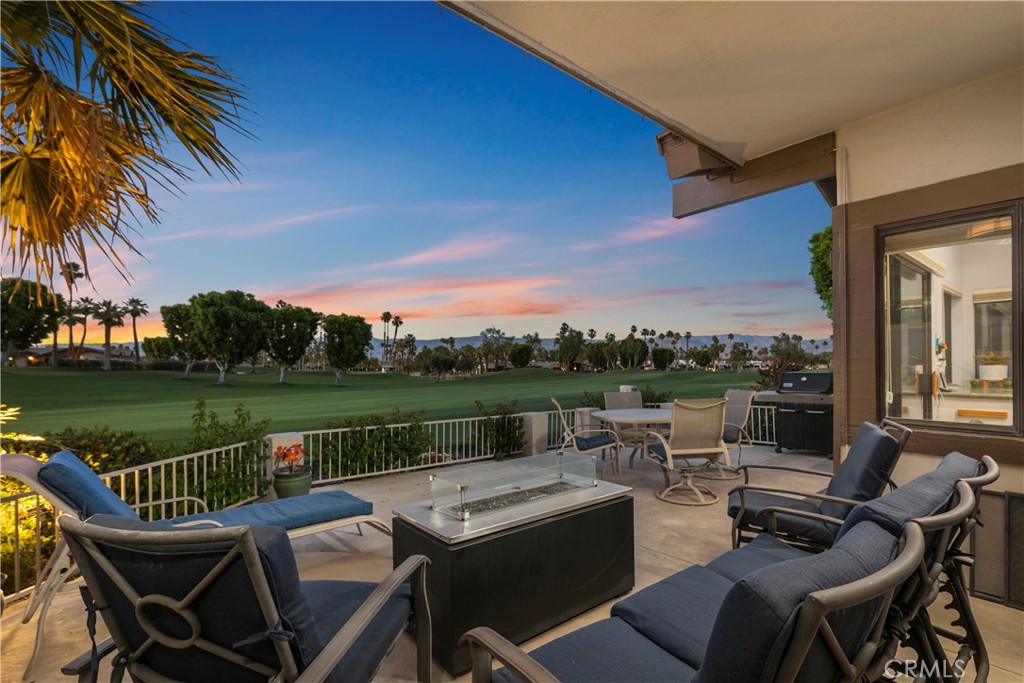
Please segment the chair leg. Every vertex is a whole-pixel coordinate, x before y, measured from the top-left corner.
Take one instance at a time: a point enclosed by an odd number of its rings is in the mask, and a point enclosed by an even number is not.
[[[719,496],[712,491],[708,486],[694,482],[693,472],[680,472],[680,482],[668,486],[656,494],[656,498],[677,505],[697,507],[711,505],[719,501]],[[670,498],[669,496],[677,491],[684,494],[692,494],[695,498],[676,497]],[[668,480],[667,469],[665,473],[666,483]]]
[[[30,603],[22,622],[27,623],[38,609],[39,613],[37,622],[36,635],[32,654],[23,676],[24,681],[34,680],[37,661],[43,650],[42,645],[46,616],[53,599],[65,582],[78,575],[78,571],[72,568],[73,561],[66,543],[61,537],[54,552],[43,571],[41,584],[37,584]]]

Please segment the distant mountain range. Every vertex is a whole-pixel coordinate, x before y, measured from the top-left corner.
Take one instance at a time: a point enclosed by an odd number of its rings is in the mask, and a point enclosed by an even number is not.
[[[749,335],[735,334],[732,343],[739,342],[745,343],[753,350],[770,347],[772,343],[772,335]],[[484,338],[478,335],[465,337],[455,337],[455,344],[456,348],[467,345],[478,347]],[[807,351],[815,351],[812,343],[817,342],[819,346],[818,351],[831,349],[831,340],[805,339],[802,344],[803,348]],[[695,347],[712,344],[712,335],[693,335],[689,341],[689,347]],[[424,340],[416,339],[417,349],[432,348],[442,345],[440,339],[430,339]],[[550,350],[555,350],[555,340],[551,338],[541,338],[541,347]],[[382,345],[382,340],[374,338],[372,342],[373,348],[371,355],[379,356]],[[664,340],[657,340],[656,344],[671,348],[671,342],[668,338]],[[727,346],[731,343],[725,334],[719,334],[719,341]],[[687,343],[685,339],[681,338],[678,345],[679,350],[687,348]],[[516,341],[521,341],[521,337],[515,337]],[[599,336],[595,341],[604,339]]]

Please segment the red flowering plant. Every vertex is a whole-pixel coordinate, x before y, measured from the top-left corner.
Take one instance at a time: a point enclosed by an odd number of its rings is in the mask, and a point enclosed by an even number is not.
[[[287,446],[279,446],[275,449],[274,456],[275,468],[287,469],[289,473],[294,474],[307,454],[302,444],[297,443]]]

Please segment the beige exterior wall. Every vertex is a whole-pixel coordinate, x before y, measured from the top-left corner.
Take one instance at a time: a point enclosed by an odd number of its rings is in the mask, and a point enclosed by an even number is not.
[[[841,127],[836,132],[837,146],[841,151],[837,158],[840,203],[855,202],[982,172],[1024,163],[1024,69],[1014,69],[977,82],[933,95]]]

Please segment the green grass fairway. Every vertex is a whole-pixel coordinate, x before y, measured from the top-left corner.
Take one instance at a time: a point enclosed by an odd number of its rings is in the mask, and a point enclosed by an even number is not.
[[[271,432],[323,429],[325,421],[360,415],[390,413],[395,406],[404,412],[424,411],[426,420],[476,416],[475,399],[491,407],[495,402],[517,400],[522,411],[546,411],[552,409],[550,397],[558,398],[566,408],[576,407],[583,391],[599,392],[617,390],[620,384],[650,385],[677,398],[721,395],[728,387],[749,387],[756,382],[757,372],[649,372],[641,371],[580,374],[538,369],[524,369],[435,383],[432,378],[395,374],[347,373],[342,387],[333,387],[334,377],[332,372],[292,372],[284,385],[277,384],[278,372],[269,369],[256,374],[230,374],[228,387],[215,386],[216,373],[193,373],[192,379],[184,380],[178,372],[148,371],[104,371],[47,367],[43,368],[4,368],[1,375],[3,404],[22,408],[20,419],[5,426],[6,431],[33,433],[103,425],[145,433],[158,442],[186,443],[196,397],[206,398],[208,408],[228,419],[237,403],[243,403],[256,418],[271,417]]]

